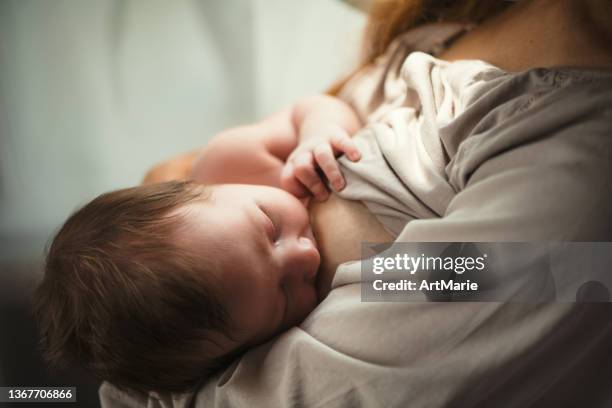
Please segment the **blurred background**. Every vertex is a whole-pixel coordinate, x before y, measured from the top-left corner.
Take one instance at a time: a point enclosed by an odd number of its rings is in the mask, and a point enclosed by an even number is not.
[[[29,315],[29,296],[41,277],[41,263],[47,241],[71,212],[104,191],[137,185],[148,168],[160,161],[203,144],[216,133],[224,128],[258,120],[304,95],[321,92],[356,64],[365,15],[338,0],[0,0],[0,386],[28,386],[77,385],[79,403],[70,406],[98,407],[96,382],[79,371],[51,372],[44,367],[36,348],[36,331]]]

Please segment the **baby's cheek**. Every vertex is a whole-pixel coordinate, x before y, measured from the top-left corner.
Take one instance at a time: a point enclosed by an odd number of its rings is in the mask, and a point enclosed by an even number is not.
[[[275,328],[273,320],[278,312],[278,298],[272,288],[272,281],[263,277],[257,281],[245,282],[238,294],[234,293],[231,300],[232,305],[230,314],[238,330],[241,334],[237,337],[252,345],[268,340]]]

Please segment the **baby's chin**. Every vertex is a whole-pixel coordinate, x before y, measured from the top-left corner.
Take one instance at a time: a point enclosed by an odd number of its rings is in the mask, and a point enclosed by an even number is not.
[[[331,281],[333,277],[333,274],[326,273],[323,271],[321,266],[318,271],[315,283],[315,287],[317,296],[317,304],[322,302],[327,296],[331,290]]]
[[[293,323],[293,325],[297,325],[301,324],[310,313],[315,309],[319,302],[318,299],[318,292],[316,288],[316,284],[314,281],[311,283],[309,283],[309,289],[303,297],[303,302],[300,308],[299,314]]]

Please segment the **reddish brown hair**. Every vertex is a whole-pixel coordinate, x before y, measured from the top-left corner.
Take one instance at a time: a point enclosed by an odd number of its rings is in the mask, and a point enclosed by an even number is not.
[[[54,238],[47,254],[44,278],[35,295],[34,312],[40,328],[41,342],[47,361],[54,366],[78,364],[93,372],[98,378],[109,381],[118,386],[142,390],[187,391],[196,385],[198,380],[216,370],[218,361],[207,357],[211,330],[223,330],[229,325],[227,313],[220,300],[220,287],[209,271],[217,266],[212,261],[178,246],[172,237],[182,220],[175,209],[194,201],[207,199],[207,189],[192,183],[177,181],[125,189],[103,194],[70,216]]]
[[[438,22],[479,23],[504,9],[511,3],[504,0],[373,0],[368,13],[368,18],[364,33],[361,62],[358,67],[345,78],[332,85],[327,93],[336,96],[344,84],[356,73],[367,65],[373,62],[375,58],[381,55],[398,35],[421,24]]]
[[[368,63],[372,61],[378,56],[382,54],[395,37],[409,29],[425,23],[440,22],[475,23],[479,23],[507,7],[511,3],[504,0],[375,0],[371,8],[365,33],[363,56],[364,61]]]

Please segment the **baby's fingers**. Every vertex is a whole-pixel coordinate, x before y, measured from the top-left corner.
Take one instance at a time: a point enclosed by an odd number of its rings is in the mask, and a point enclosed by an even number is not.
[[[302,199],[310,196],[310,191],[305,187],[301,183],[296,177],[294,171],[293,164],[289,162],[286,163],[281,172],[280,179],[280,183],[282,188],[286,191],[298,198]]]
[[[337,161],[330,145],[326,143],[321,144],[316,146],[313,151],[314,157],[318,165],[321,169],[330,183],[337,192],[341,190],[345,187],[345,182]]]
[[[346,133],[339,133],[341,134],[336,134],[330,138],[330,143],[333,148],[337,151],[342,152],[352,161],[358,161],[361,157],[361,155],[354,140]]]
[[[315,167],[314,158],[311,152],[304,152],[295,158],[293,162],[294,168],[294,173],[297,179],[307,188],[308,188],[315,198],[319,201],[325,201],[329,194],[323,182],[316,171]]]

